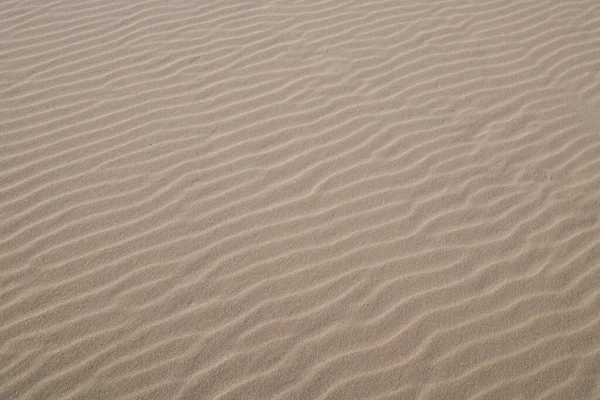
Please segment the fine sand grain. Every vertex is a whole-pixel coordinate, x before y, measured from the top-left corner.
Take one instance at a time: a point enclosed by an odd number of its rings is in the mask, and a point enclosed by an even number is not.
[[[0,0],[0,399],[457,399],[600,399],[600,2],[596,0],[324,0],[230,1]]]

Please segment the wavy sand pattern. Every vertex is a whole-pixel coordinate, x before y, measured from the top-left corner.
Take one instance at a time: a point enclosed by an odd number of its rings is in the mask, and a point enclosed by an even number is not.
[[[600,399],[600,4],[597,0],[187,1],[12,1],[0,2],[0,399]]]

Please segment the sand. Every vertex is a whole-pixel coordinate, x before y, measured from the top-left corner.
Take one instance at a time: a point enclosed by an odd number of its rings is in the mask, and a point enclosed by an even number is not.
[[[67,1],[0,1],[0,399],[578,399],[600,399],[600,3],[596,0],[191,1]]]

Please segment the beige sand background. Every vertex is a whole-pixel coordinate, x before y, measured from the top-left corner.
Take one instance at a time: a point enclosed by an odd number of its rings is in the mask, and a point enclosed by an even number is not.
[[[1,1],[0,5],[0,399],[600,399],[600,3],[596,0],[190,1]]]

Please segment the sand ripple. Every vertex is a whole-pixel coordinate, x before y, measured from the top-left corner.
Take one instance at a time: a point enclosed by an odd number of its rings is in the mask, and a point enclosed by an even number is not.
[[[0,3],[0,399],[35,399],[596,399],[600,398],[600,7],[597,0],[255,1],[14,1]]]

